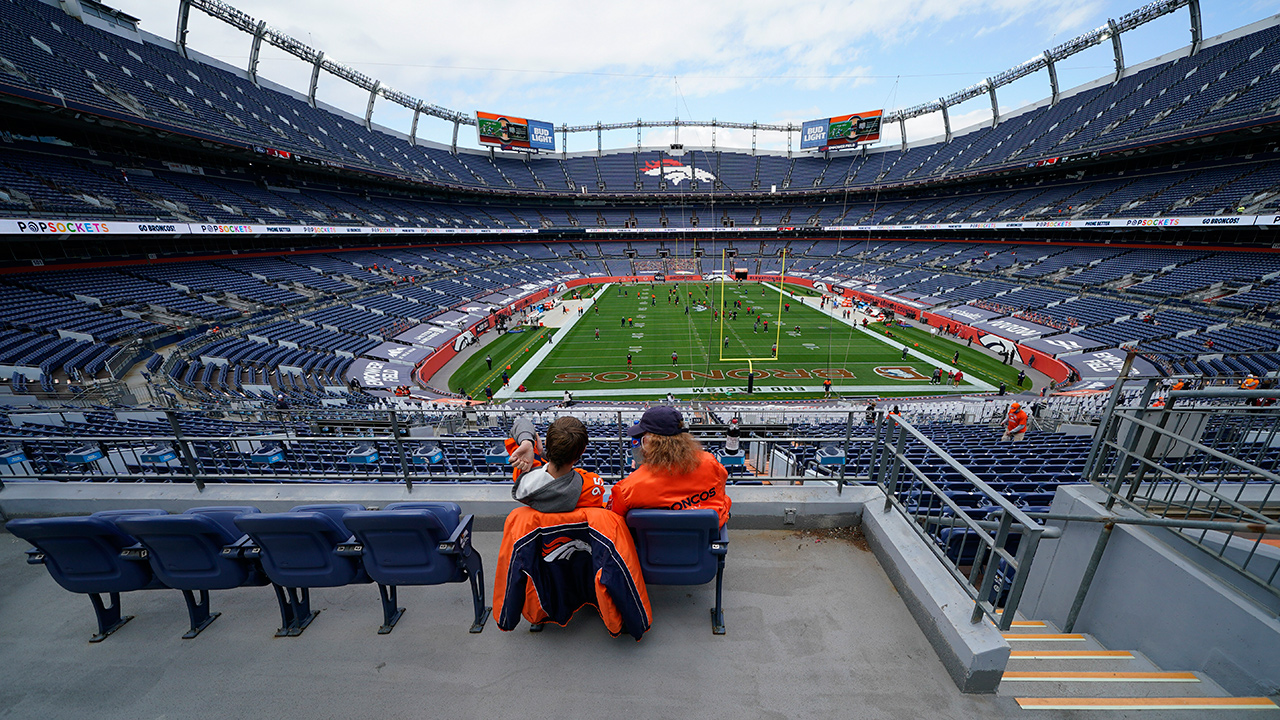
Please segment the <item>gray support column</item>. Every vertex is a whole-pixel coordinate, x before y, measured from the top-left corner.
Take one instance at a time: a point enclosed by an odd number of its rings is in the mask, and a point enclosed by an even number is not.
[[[992,128],[996,127],[999,123],[1000,119],[1000,115],[998,107],[998,103],[995,84],[989,77],[986,81],[988,90],[990,97],[993,115],[992,122]]]
[[[952,138],[952,130],[949,118],[949,112],[947,106],[941,98],[939,101],[944,123],[944,142],[947,143],[951,142]]]
[[[1121,39],[1121,34],[1114,20],[1108,19],[1108,25],[1113,46],[1116,71],[1115,83],[1123,77],[1125,67]]]
[[[190,10],[190,0],[180,0],[179,5],[175,41],[178,51],[183,57],[187,57],[186,42]]]
[[[637,128],[637,151],[642,147],[642,120],[637,118],[636,130]]]
[[[366,129],[371,130],[373,109],[378,92],[381,86],[380,81],[375,81],[372,88],[371,88],[366,111],[365,122]]]
[[[905,152],[907,148],[907,138],[905,128],[905,117],[901,115],[899,117],[900,131],[901,149]],[[945,112],[945,105],[944,107],[944,114]]]
[[[455,118],[454,123],[453,132],[452,136],[451,153],[457,155],[458,136],[460,124],[459,120]]]
[[[597,155],[598,157],[602,156],[602,123],[597,121]]]
[[[792,132],[789,125],[786,131],[787,143],[787,157],[790,158],[792,157]]]
[[[1203,42],[1201,18],[1199,0],[1190,0],[1188,5],[1190,16],[1190,28],[1192,37],[1191,50],[1191,55],[1197,54]]]
[[[1060,97],[1058,80],[1057,78],[1055,61],[1052,55],[1049,51],[1044,51],[1044,57],[1049,75],[1051,90],[1051,106],[1056,105]]]
[[[717,122],[714,117],[711,124],[712,130],[712,137],[711,148],[714,153],[716,145]]]
[[[257,86],[257,76],[256,76],[261,46],[266,27],[265,20],[260,20],[255,29],[247,71],[249,80]]]
[[[758,123],[753,122],[752,127],[752,155],[755,156],[756,154],[757,139]]]
[[[308,101],[311,107],[316,107],[316,95],[318,87],[318,82],[321,69],[323,62],[325,56],[323,52],[319,52],[313,65],[311,79],[308,94]]]
[[[78,0],[59,0],[59,6],[67,15],[83,22],[83,8]]]
[[[567,124],[562,124],[561,128],[562,138],[562,159],[567,159]]]
[[[423,103],[419,102],[415,106],[411,125],[410,140],[411,145],[416,145],[416,134]]]

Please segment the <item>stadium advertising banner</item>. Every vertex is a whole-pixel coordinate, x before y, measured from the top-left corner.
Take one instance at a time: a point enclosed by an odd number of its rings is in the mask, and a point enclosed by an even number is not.
[[[376,360],[359,359],[353,362],[345,373],[347,381],[356,380],[364,388],[390,388],[412,384],[412,374],[413,368],[410,366]]]
[[[942,315],[965,323],[973,323],[1000,317],[1002,313],[997,312],[969,305],[963,305],[936,311],[938,315]]]
[[[801,129],[801,149],[823,149],[850,146],[865,142],[874,142],[880,139],[883,110],[875,110],[866,112],[804,122]]]
[[[442,346],[459,333],[458,331],[430,324],[421,324],[395,337],[394,340],[420,347],[432,349]]]
[[[1018,342],[1022,342],[1060,333],[1060,330],[1037,324],[1017,318],[1003,318],[994,320],[971,323],[972,327],[985,333],[989,333]]]
[[[1064,333],[1055,336],[1027,341],[1022,344],[1026,346],[1053,356],[1059,356],[1069,354],[1077,354],[1085,351],[1103,347],[1107,344],[1068,333]]]
[[[1113,380],[1118,378],[1128,352],[1125,348],[1113,348],[1099,351],[1088,352],[1078,356],[1072,356],[1066,361],[1085,380]],[[1157,376],[1162,375],[1154,364],[1140,357],[1135,357],[1130,373],[1131,376]]]
[[[380,345],[365,353],[368,357],[383,360],[394,363],[413,366],[430,356],[430,350],[397,343],[388,342]]]
[[[527,119],[509,115],[502,115],[477,111],[476,115],[478,138],[481,145],[496,146],[506,149],[525,149],[555,151],[554,128],[551,123]]]

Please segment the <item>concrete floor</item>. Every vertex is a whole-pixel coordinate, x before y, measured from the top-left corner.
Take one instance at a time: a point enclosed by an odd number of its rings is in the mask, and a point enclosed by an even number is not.
[[[0,533],[0,718],[128,718],[432,718],[436,717],[603,718],[834,718],[959,720],[969,718],[1078,717],[1073,713],[1020,711],[1012,698],[959,694],[870,551],[829,535],[783,531],[734,531],[725,582],[726,636],[712,636],[708,614],[715,586],[651,587],[654,627],[639,643],[626,636],[611,639],[592,610],[585,609],[566,627],[530,634],[525,624],[506,634],[490,620],[482,634],[469,635],[470,597],[464,585],[401,589],[400,604],[408,608],[392,635],[376,635],[381,616],[375,585],[316,590],[312,604],[323,612],[300,638],[273,638],[280,617],[270,587],[215,592],[212,607],[224,614],[196,639],[182,640],[188,619],[178,591],[144,591],[123,596],[124,611],[137,617],[100,645],[86,642],[95,628],[88,598],[62,591],[41,567],[24,564],[25,542]],[[475,536],[491,584],[500,534],[489,532]],[[1196,717],[1146,712],[1142,718]],[[1122,714],[1092,712],[1088,717],[1118,717]]]
[[[102,644],[87,643],[95,627],[88,598],[61,590],[41,567],[24,565],[25,542],[0,534],[0,718],[218,718],[505,717],[754,718],[765,717],[962,718],[1019,713],[1011,699],[960,695],[872,556],[844,540],[780,531],[734,531],[725,583],[726,637],[712,636],[708,614],[714,586],[650,588],[655,625],[641,641],[610,637],[593,611],[584,608],[566,629],[550,626],[541,634],[499,631],[491,619],[481,635],[469,635],[470,597],[464,585],[402,589],[400,598],[407,611],[392,635],[376,635],[381,616],[375,585],[316,590],[312,603],[323,611],[301,638],[273,639],[279,617],[270,587],[215,592],[212,606],[224,614],[197,639],[181,640],[188,619],[178,591],[144,591],[123,596],[124,611],[137,617]],[[476,534],[491,584],[499,533]]]

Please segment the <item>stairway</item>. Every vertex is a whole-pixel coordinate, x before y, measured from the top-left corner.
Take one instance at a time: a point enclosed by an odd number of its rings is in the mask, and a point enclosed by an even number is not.
[[[1267,697],[1232,697],[1216,683],[1200,672],[1165,672],[1139,652],[1107,649],[1089,634],[1061,634],[1050,622],[1016,620],[1004,635],[1013,650],[998,691],[999,696],[1012,698],[1022,710],[1124,711],[1126,717],[1138,710],[1157,710],[1151,717],[1168,718],[1189,718],[1280,717],[1280,706]]]

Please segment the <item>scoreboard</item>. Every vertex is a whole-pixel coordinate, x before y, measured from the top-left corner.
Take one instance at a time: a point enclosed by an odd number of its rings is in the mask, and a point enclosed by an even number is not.
[[[476,117],[479,144],[486,146],[495,146],[504,149],[545,150],[554,152],[554,126],[550,123],[514,116],[476,111]]]
[[[804,122],[801,129],[801,149],[825,149],[852,146],[866,142],[873,142],[880,139],[883,109]]]

